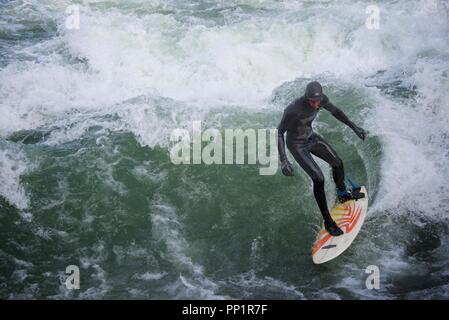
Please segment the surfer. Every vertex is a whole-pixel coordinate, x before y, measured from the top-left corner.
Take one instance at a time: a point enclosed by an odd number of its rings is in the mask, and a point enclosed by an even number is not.
[[[289,150],[295,159],[302,168],[311,178],[313,182],[313,193],[319,207],[324,220],[325,227],[332,236],[338,236],[344,233],[337,225],[330,215],[327,205],[324,187],[324,177],[322,172],[317,164],[313,159],[312,155],[319,157],[331,165],[333,173],[333,179],[337,188],[337,197],[340,202],[363,197],[363,194],[357,193],[350,193],[347,189],[344,182],[344,172],[343,163],[333,148],[321,137],[314,132],[312,128],[312,123],[321,108],[328,110],[334,117],[351,128],[360,139],[364,140],[366,135],[365,131],[351,122],[345,114],[338,108],[330,102],[328,97],[323,93],[322,86],[317,81],[308,83],[304,95],[297,99],[286,108],[281,121],[278,127],[278,149],[282,172],[286,176],[293,176],[293,168],[286,156],[285,150],[284,133],[287,132],[287,136],[286,143]]]

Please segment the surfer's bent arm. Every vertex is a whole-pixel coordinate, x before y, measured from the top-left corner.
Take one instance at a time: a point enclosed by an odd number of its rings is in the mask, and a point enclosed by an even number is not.
[[[288,127],[289,118],[290,118],[286,109],[284,112],[282,119],[278,126],[277,131],[278,129],[278,135],[277,142],[279,157],[280,161],[282,162],[287,159],[285,149],[285,144],[284,135]]]
[[[324,108],[330,112],[334,117],[349,127],[354,130],[357,126],[351,121],[349,119],[342,110],[337,107],[334,105],[329,101],[326,101],[328,102],[324,104],[323,107]]]
[[[337,107],[331,103],[327,97],[325,97],[325,100],[322,107],[331,112],[334,117],[345,124],[353,130],[360,139],[364,140],[366,136],[366,134],[365,130],[361,128],[356,125],[351,121],[348,118],[344,113],[344,112]]]

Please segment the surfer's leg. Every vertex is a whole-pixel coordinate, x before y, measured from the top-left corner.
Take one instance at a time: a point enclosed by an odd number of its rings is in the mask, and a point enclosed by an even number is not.
[[[288,147],[291,153],[295,159],[301,167],[311,178],[313,182],[313,190],[315,198],[320,209],[322,215],[326,224],[329,224],[333,222],[328,209],[327,204],[326,198],[324,190],[324,176],[321,170],[317,164],[313,159],[309,151],[305,148],[300,145],[289,145]]]
[[[328,209],[327,204],[324,188],[324,177],[321,170],[317,164],[313,159],[309,151],[305,148],[298,145],[289,145],[288,147],[291,153],[300,166],[301,166],[312,179],[313,183],[313,190],[316,201],[319,207],[324,220],[325,227],[332,236],[339,236],[344,233],[337,225],[331,216]]]
[[[347,190],[344,181],[344,167],[342,161],[336,152],[324,139],[319,136],[315,134],[314,138],[315,142],[310,148],[310,152],[314,155],[320,158],[328,163],[332,168],[333,175],[333,179],[335,183],[338,190]]]
[[[315,143],[310,146],[310,152],[314,155],[322,159],[328,163],[332,166],[333,174],[333,178],[337,188],[337,192],[338,200],[342,203],[352,199],[358,199],[363,197],[363,194],[360,194],[348,191],[344,182],[344,172],[343,163],[335,151],[324,139],[319,136],[315,134],[313,138],[314,138]]]

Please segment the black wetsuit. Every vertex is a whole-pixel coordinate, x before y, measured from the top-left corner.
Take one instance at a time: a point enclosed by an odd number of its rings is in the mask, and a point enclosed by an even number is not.
[[[347,117],[343,112],[329,101],[328,97],[324,95],[319,108],[317,109],[312,108],[306,98],[301,97],[289,105],[285,110],[281,121],[278,127],[278,149],[281,162],[286,160],[284,133],[287,132],[287,146],[293,156],[298,163],[313,180],[313,192],[325,222],[332,222],[328,209],[324,189],[324,177],[322,171],[312,157],[312,154],[322,159],[331,165],[333,172],[333,178],[338,189],[340,190],[345,189],[344,178],[344,170],[342,161],[332,147],[321,137],[312,131],[312,123],[321,108],[323,108],[331,112],[333,116],[353,129],[356,127]]]

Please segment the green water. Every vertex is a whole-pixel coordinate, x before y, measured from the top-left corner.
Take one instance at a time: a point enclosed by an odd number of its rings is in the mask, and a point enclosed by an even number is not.
[[[0,299],[448,299],[448,264],[447,182],[448,172],[447,91],[447,30],[443,1],[434,6],[405,1],[384,1],[383,27],[376,33],[364,29],[365,2],[191,1],[105,1],[81,6],[80,30],[65,29],[66,7],[80,1],[0,1],[0,95],[0,258]],[[170,133],[179,128],[191,131],[193,121],[201,121],[203,130],[215,127],[224,137],[226,129],[275,129],[286,106],[303,93],[304,86],[312,79],[321,81],[332,102],[343,109],[350,119],[370,132],[362,143],[352,131],[323,110],[314,123],[314,130],[331,144],[343,160],[347,176],[368,187],[370,210],[359,236],[343,255],[323,265],[313,265],[310,253],[321,219],[313,194],[311,180],[291,158],[296,176],[260,175],[261,164],[173,164],[170,158]],[[317,159],[325,176],[327,201],[330,207],[336,199],[330,166]],[[68,290],[65,284],[67,265],[80,267],[80,290]],[[366,289],[367,267],[373,265],[380,267],[380,290]],[[407,24],[416,32],[412,35],[401,27]],[[435,23],[428,27],[428,15],[432,15]],[[432,37],[420,36],[424,27]],[[394,15],[405,10],[410,14]]]

